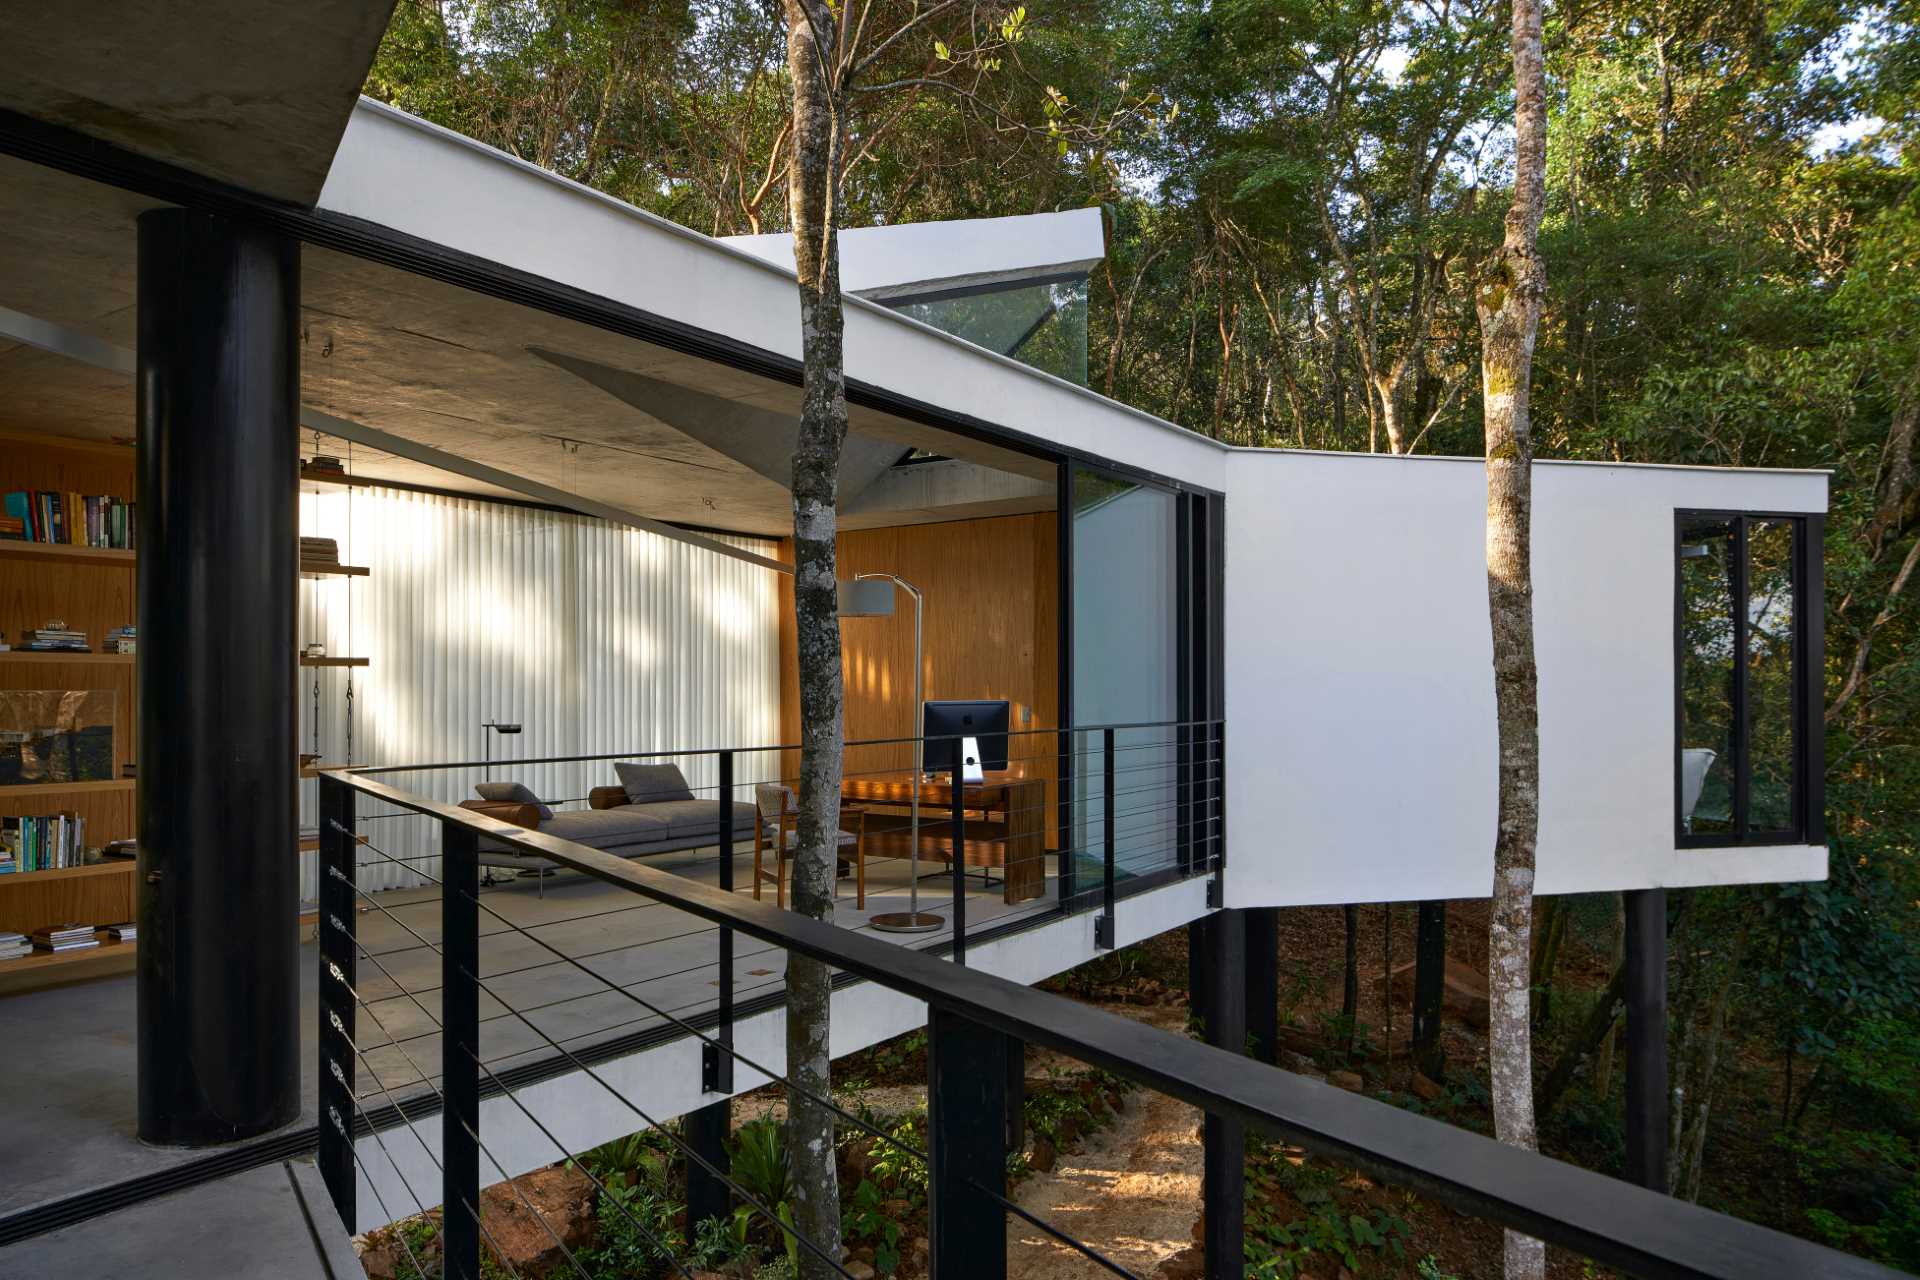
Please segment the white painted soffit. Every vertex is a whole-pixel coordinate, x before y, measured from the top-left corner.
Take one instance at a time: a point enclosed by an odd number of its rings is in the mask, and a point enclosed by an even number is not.
[[[1049,279],[1088,272],[1105,257],[1104,228],[1099,208],[1082,209],[994,218],[964,219],[845,229],[839,235],[842,289],[877,301],[943,289]],[[720,237],[724,242],[790,272],[796,270],[792,237],[789,233]]]

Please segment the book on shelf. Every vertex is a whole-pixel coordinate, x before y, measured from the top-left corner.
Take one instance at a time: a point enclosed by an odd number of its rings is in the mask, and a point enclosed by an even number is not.
[[[127,625],[109,630],[103,638],[102,651],[107,653],[131,655],[136,652],[137,631],[135,626]]]
[[[32,948],[31,939],[26,935],[18,932],[0,931],[0,960],[18,959],[31,953]]]
[[[63,628],[35,628],[24,631],[22,635],[22,650],[30,652],[90,652],[86,632]]]
[[[122,922],[102,926],[112,942],[131,942],[137,940],[137,924],[133,922]]]
[[[57,953],[99,946],[92,925],[78,923],[68,923],[59,925],[46,926],[35,930],[31,936],[35,949]]]
[[[0,848],[4,848],[11,859],[11,866],[0,870],[31,872],[63,869],[85,865],[87,848],[85,838],[86,820],[69,810],[54,814],[35,816],[0,817]]]
[[[135,544],[135,505],[108,495],[85,495],[72,491],[20,490],[5,493],[0,502],[0,537],[37,542],[110,549],[133,549]]]

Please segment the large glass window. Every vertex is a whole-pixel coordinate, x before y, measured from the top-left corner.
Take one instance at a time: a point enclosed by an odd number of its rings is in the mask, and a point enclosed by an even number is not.
[[[1173,722],[1179,713],[1177,497],[1173,492],[1076,465],[1072,476],[1071,579],[1072,620],[1071,723],[1077,727]],[[1106,821],[1114,822],[1117,874],[1134,877],[1176,865],[1178,733],[1170,726],[1115,731],[1116,800],[1111,818],[1104,810],[1103,734],[1076,732],[1074,843],[1082,858],[1074,876],[1082,885],[1098,883]]]
[[[1811,714],[1818,673],[1809,657],[1819,605],[1808,600],[1811,557],[1806,517],[1726,513],[1680,513],[1677,552],[1678,728],[1676,771],[1677,833],[1683,845],[1789,844],[1809,839],[1818,821],[1818,783]]]

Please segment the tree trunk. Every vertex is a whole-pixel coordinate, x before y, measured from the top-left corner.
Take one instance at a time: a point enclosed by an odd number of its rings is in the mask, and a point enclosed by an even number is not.
[[[832,919],[843,746],[843,694],[836,580],[837,476],[847,424],[843,359],[843,314],[837,245],[836,118],[826,67],[835,55],[815,42],[833,37],[836,20],[824,0],[784,0],[793,98],[793,138],[789,164],[789,200],[800,301],[803,394],[798,440],[793,459],[794,580],[802,754],[798,789],[797,846],[792,868],[793,910],[820,920]],[[841,1256],[840,1219],[832,1112],[789,1090],[788,1142],[794,1186],[795,1228],[835,1261]],[[787,1070],[793,1083],[818,1098],[831,1095],[830,974],[825,963],[792,953],[787,964]],[[801,1251],[801,1276],[814,1280],[835,1274],[820,1257]]]
[[[1526,1150],[1537,1149],[1532,1083],[1529,1002],[1529,965],[1539,793],[1538,677],[1534,646],[1530,549],[1531,487],[1530,380],[1534,347],[1545,287],[1545,269],[1536,247],[1544,208],[1546,119],[1541,0],[1513,0],[1511,37],[1515,83],[1515,183],[1501,247],[1475,294],[1481,333],[1488,497],[1486,547],[1498,738],[1498,809],[1489,936],[1490,1066],[1496,1137]],[[1505,1273],[1509,1280],[1544,1277],[1545,1253],[1543,1242],[1508,1230],[1505,1237]]]

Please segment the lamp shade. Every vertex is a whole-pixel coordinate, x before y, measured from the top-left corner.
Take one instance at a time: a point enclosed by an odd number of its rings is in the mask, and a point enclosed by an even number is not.
[[[890,617],[895,613],[894,584],[886,579],[840,580],[837,584],[839,617]]]

